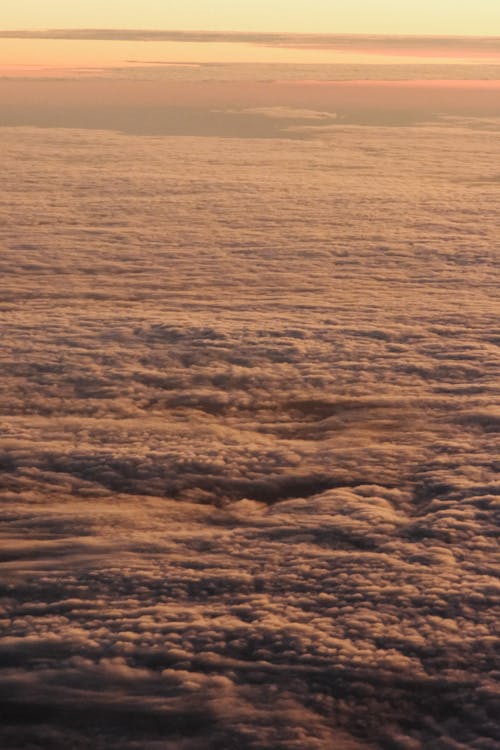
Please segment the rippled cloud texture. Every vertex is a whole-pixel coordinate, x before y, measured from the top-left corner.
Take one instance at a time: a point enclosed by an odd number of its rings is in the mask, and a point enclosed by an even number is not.
[[[361,127],[337,124],[327,112],[327,126],[310,140],[140,137],[93,130],[1,129],[0,270],[2,281],[2,434],[0,445],[2,512],[1,578],[3,595],[0,688],[4,705],[0,744],[6,748],[128,750],[495,750],[499,747],[498,578],[498,389],[500,330],[498,322],[499,148],[496,121],[484,121],[479,131],[451,118],[437,127]],[[258,110],[268,120],[301,116],[312,126],[323,116],[302,110]]]

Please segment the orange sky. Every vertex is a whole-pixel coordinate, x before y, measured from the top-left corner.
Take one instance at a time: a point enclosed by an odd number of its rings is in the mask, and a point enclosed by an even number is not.
[[[330,40],[315,42],[314,38],[286,37],[278,41],[257,35],[254,42],[243,42],[235,35],[221,33],[221,41],[203,41],[203,34],[193,33],[193,39],[178,41],[165,37],[152,42],[139,39],[47,38],[2,38],[0,52],[0,73],[6,74],[9,69],[26,66],[64,68],[87,67],[123,67],[129,60],[140,61],[157,60],[185,62],[310,63],[347,63],[352,64],[375,63],[500,63],[500,41],[487,44],[479,40],[459,39],[455,41],[443,40],[357,38],[335,41]]]

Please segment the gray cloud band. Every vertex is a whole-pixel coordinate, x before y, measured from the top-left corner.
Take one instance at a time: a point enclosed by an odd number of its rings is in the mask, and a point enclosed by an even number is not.
[[[85,40],[212,43],[242,43],[259,45],[317,49],[336,49],[340,50],[361,49],[375,53],[403,49],[416,54],[423,52],[431,53],[440,50],[444,53],[455,52],[466,49],[469,53],[486,54],[500,54],[500,37],[419,36],[368,35],[275,33],[250,32],[119,29],[49,29],[47,30],[0,30],[0,38],[22,39]]]

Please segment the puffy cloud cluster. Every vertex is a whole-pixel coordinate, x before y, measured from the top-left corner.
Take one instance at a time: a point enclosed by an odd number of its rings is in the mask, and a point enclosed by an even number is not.
[[[498,683],[498,462],[498,211],[494,188],[498,180],[498,138],[494,132],[468,130],[450,122],[446,127],[416,129],[339,127],[321,141],[130,138],[105,132],[2,130],[1,258],[3,320],[0,475],[2,497],[0,690],[3,697],[2,747],[98,750],[263,750],[495,750],[500,742]]]

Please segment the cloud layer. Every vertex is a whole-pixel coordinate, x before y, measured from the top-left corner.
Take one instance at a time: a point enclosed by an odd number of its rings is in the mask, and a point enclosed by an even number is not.
[[[498,310],[498,136],[451,121],[441,128],[365,128],[340,126],[317,141],[129,137],[106,132],[2,129],[2,188],[0,228],[3,326],[0,475],[3,509],[1,580],[3,596],[0,686],[5,710],[0,741],[5,748],[160,750],[265,750],[495,750],[498,746],[498,548],[494,530],[498,512],[499,345]]]
[[[460,118],[464,126],[498,129],[500,118],[500,80],[437,81],[433,80],[380,81],[238,80],[238,66],[233,66],[234,79],[210,80],[148,77],[149,73],[130,81],[125,75],[116,78],[48,79],[0,79],[0,126],[31,126],[47,128],[84,128],[100,130],[109,129],[137,135],[170,135],[242,138],[302,138],[314,136],[339,125],[397,126],[449,122],[450,118]]]
[[[307,49],[358,50],[374,53],[444,55],[462,53],[482,55],[500,55],[500,36],[481,37],[463,36],[413,36],[338,34],[310,34],[263,32],[205,31],[130,29],[49,29],[43,30],[23,29],[21,30],[0,30],[0,38],[11,39],[44,39],[166,42],[238,43]]]

